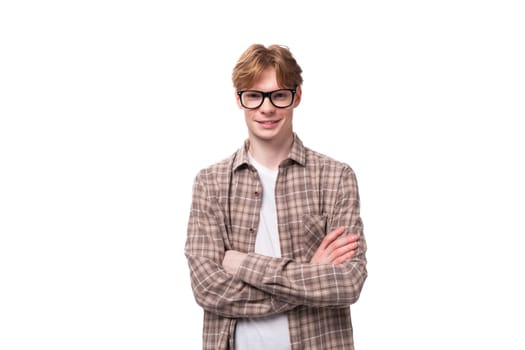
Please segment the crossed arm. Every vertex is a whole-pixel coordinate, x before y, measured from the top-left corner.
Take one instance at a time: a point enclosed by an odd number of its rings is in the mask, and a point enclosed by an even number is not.
[[[356,234],[352,234],[339,238],[347,229],[342,225],[325,236],[313,257],[309,262],[313,264],[333,264],[337,265],[345,262],[354,256],[359,243],[358,244],[359,236]],[[225,256],[222,263],[223,268],[230,274],[235,275],[242,262],[247,255],[247,253],[243,253],[235,250],[229,250],[225,252]]]
[[[194,194],[185,253],[190,267],[192,286],[196,300],[205,310],[226,317],[261,317],[290,310],[300,305],[339,307],[346,306],[357,300],[366,277],[365,242],[362,233],[357,199],[348,197],[346,188],[342,194],[333,213],[332,225],[338,227],[324,237],[309,263],[302,263],[286,258],[276,258],[226,249],[224,242],[228,240],[223,218],[218,217],[219,209],[207,194],[209,190],[204,182],[198,177],[194,185]],[[352,181],[351,174],[343,181]],[[348,236],[343,234],[349,230]]]

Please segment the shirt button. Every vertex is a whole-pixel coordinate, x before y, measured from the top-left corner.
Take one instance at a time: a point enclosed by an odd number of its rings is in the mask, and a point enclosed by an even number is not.
[[[250,233],[253,233],[254,231],[253,227],[252,229],[251,227],[249,230]]]
[[[254,194],[257,198],[259,195],[259,191],[255,191]]]

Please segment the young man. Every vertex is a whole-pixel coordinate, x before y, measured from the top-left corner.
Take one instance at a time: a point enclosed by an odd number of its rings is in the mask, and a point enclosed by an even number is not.
[[[240,350],[287,349],[301,350],[354,349],[349,305],[357,301],[366,278],[366,246],[359,208],[359,196],[355,174],[349,166],[306,148],[292,129],[293,112],[302,100],[302,70],[288,49],[281,46],[252,45],[242,54],[233,71],[232,77],[238,106],[243,110],[249,136],[242,147],[230,157],[199,172],[195,179],[185,252],[189,265],[193,290],[197,303],[204,308],[203,349],[215,350],[230,349]]]

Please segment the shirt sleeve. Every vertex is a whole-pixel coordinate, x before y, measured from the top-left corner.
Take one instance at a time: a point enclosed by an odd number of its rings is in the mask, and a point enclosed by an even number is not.
[[[296,306],[277,298],[266,292],[258,289],[234,277],[223,269],[222,262],[228,243],[226,224],[216,198],[206,183],[206,178],[201,171],[194,182],[191,208],[185,249],[185,253],[189,266],[192,289],[197,303],[206,310],[220,316],[236,318],[249,317],[261,317],[284,312],[292,309]]]
[[[235,276],[241,280],[288,303],[317,307],[345,307],[357,301],[367,276],[366,261],[365,254],[367,250],[360,213],[359,195],[355,175],[350,168],[345,168],[341,175],[333,208],[329,221],[331,230],[341,226],[347,227],[347,233],[359,234],[359,246],[354,257],[341,265],[303,263],[287,258],[276,258],[250,253],[243,261]]]

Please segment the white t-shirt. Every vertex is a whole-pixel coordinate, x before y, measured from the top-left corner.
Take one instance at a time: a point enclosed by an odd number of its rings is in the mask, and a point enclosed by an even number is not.
[[[248,319],[238,319],[235,334],[235,350],[291,350],[289,331],[287,314],[280,314],[267,317]],[[265,167],[258,163],[249,155],[249,161],[257,170],[262,183],[263,189],[262,204],[258,229],[256,237],[255,248],[256,253],[268,256],[277,257],[281,256],[276,207],[275,204],[275,186],[278,170],[273,170]]]

